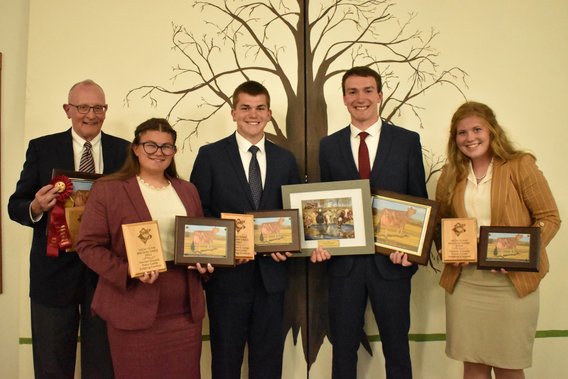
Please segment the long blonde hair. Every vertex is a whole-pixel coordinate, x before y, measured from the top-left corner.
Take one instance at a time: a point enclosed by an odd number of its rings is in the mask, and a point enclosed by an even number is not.
[[[459,149],[456,142],[457,128],[458,124],[464,119],[471,116],[476,116],[486,121],[489,130],[490,138],[490,152],[493,157],[505,161],[517,158],[529,153],[516,149],[507,136],[503,128],[497,121],[495,114],[491,108],[485,104],[479,102],[469,101],[460,106],[453,115],[451,120],[450,131],[447,146],[447,161],[444,170],[448,176],[449,180],[448,190],[450,194],[447,199],[451,201],[456,183],[462,180],[467,176],[469,160]]]

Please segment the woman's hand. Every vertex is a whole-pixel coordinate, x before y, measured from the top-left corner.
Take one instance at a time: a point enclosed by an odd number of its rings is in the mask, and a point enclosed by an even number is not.
[[[159,272],[155,271],[151,271],[149,272],[145,272],[143,276],[138,277],[139,280],[143,283],[149,284],[153,284],[157,279],[159,275]]]
[[[188,266],[188,269],[192,270],[196,270],[202,275],[206,274],[210,274],[214,272],[214,268],[209,262],[205,267],[200,264],[201,263],[196,263],[195,266],[191,265]]]
[[[270,254],[273,260],[277,262],[283,262],[287,260],[287,258],[291,257],[292,255],[292,253],[291,252],[287,252],[283,253],[275,252],[277,253],[272,253]]]
[[[492,269],[491,272],[494,273],[508,274],[508,271],[502,268],[499,269],[501,270],[498,270]]]

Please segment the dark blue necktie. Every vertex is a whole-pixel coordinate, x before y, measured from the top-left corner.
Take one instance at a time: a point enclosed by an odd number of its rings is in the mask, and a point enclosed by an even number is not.
[[[249,149],[252,155],[251,160],[249,166],[249,184],[256,209],[258,209],[260,204],[260,200],[262,195],[262,182],[259,164],[256,155],[259,150],[258,146],[252,145]]]

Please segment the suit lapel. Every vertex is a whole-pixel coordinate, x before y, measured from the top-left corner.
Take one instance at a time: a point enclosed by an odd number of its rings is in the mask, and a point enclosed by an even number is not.
[[[76,170],[75,169],[74,164],[74,160],[73,143],[72,138],[71,129],[69,129],[64,133],[64,137],[60,142],[55,150],[57,153],[57,164],[53,168],[72,171]]]
[[[506,207],[507,203],[508,194],[510,190],[510,186],[508,186],[508,179],[510,175],[509,165],[500,160],[494,159],[492,176],[491,199],[491,225],[503,225],[502,216],[506,213],[504,208]]]
[[[375,159],[372,166],[371,174],[371,178],[378,178],[380,174],[381,170],[381,166],[384,166],[387,162],[387,157],[389,157],[393,142],[392,127],[383,121],[381,127],[380,136],[376,154]]]
[[[251,191],[244,170],[243,165],[236,140],[235,134],[228,138],[225,150],[227,154],[227,159],[233,171],[237,176],[238,186],[242,188],[245,193],[246,193],[250,203],[251,209],[255,209],[255,206]],[[268,162],[268,155],[267,160]]]
[[[339,154],[338,161],[347,162],[351,162],[349,170],[352,172],[353,179],[360,179],[359,174],[356,163],[354,159],[354,155],[351,148],[351,131],[350,126],[348,126],[339,132],[341,133],[340,140],[341,142],[338,147],[338,152]]]
[[[455,216],[459,218],[467,217],[467,214],[465,208],[464,195],[467,182],[467,179],[464,179],[457,183],[456,184],[453,199],[453,207],[455,211]]]
[[[127,195],[131,202],[131,208],[136,212],[139,219],[142,220],[147,220],[152,219],[151,215],[142,195],[138,182],[136,177],[132,177],[123,182],[126,190]]]

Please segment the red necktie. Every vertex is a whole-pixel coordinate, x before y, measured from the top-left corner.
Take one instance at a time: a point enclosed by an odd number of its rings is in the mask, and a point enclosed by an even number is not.
[[[358,154],[359,174],[361,179],[369,179],[371,170],[370,167],[369,153],[365,139],[369,134],[366,132],[360,132],[359,135],[360,141]]]

